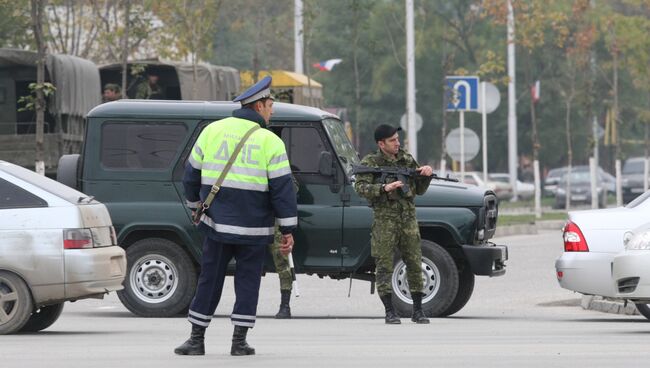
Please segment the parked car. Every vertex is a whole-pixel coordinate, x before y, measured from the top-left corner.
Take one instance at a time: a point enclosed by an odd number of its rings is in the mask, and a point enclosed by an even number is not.
[[[550,170],[544,180],[544,194],[548,196],[555,196],[556,189],[558,184],[562,177],[567,171],[567,167],[562,167],[556,168]]]
[[[567,166],[564,167],[556,168],[549,171],[549,172],[544,180],[544,194],[547,196],[555,196],[559,181],[563,178],[567,171]],[[616,181],[614,176],[610,174],[601,167],[598,167],[598,171],[600,179],[608,192],[615,192],[615,185]],[[572,172],[590,172],[590,167],[587,165],[578,165],[572,167]]]
[[[608,191],[607,185],[603,180],[602,175],[599,175],[596,185],[597,193],[592,193],[591,176],[589,171],[572,171],[570,175],[565,174],[559,182],[555,192],[555,197],[554,208],[564,208],[568,197],[571,204],[591,204],[592,200],[592,196],[596,195],[599,208],[606,208]],[[570,194],[566,193],[567,183],[570,179]]]
[[[564,250],[563,254],[556,260],[555,265],[558,281],[561,287],[587,295],[595,295],[613,298],[617,298],[618,292],[612,277],[611,263],[616,255],[624,249],[624,239],[628,232],[646,223],[650,217],[650,190],[624,207],[578,211],[569,211],[568,220],[563,230]],[[644,305],[636,305],[640,310],[647,307]],[[650,320],[650,312],[645,316]]]
[[[533,197],[534,193],[534,184],[530,183],[523,182],[517,178],[516,183],[516,191],[519,198],[524,199],[528,199]],[[488,175],[488,179],[494,182],[498,182],[510,184],[510,175],[506,173],[493,173]]]
[[[635,303],[640,313],[650,319],[650,309],[647,303],[650,303],[650,222],[630,232],[626,233],[624,241],[624,250],[614,257],[612,265],[612,277],[614,281],[617,292],[616,296],[623,299],[629,300]]]
[[[623,165],[622,174],[622,182],[623,200],[626,204],[644,192],[644,173],[645,157],[633,157],[627,159]]]
[[[478,172],[465,172],[464,174],[463,183],[480,187],[490,190],[494,191],[498,199],[502,200],[506,200],[512,198],[513,194],[513,189],[509,182],[489,180],[487,182],[483,180],[483,174]]]
[[[101,298],[108,292],[122,289],[126,268],[126,256],[124,250],[117,245],[116,237],[107,208],[96,200],[53,180],[21,167],[4,161],[0,162],[0,334],[8,334],[20,331],[33,332],[47,328],[57,320],[61,313],[65,301],[73,301],[86,298]]]

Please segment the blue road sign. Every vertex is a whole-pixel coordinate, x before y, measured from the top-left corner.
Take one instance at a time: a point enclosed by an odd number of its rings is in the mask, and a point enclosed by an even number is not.
[[[447,107],[447,111],[478,111],[478,104],[479,78],[474,76],[448,76],[446,79]]]

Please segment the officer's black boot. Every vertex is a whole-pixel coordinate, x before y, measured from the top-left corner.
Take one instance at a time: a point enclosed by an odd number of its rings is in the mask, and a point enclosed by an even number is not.
[[[178,347],[174,350],[175,354],[180,355],[205,355],[204,344],[204,336],[206,328],[198,325],[192,324],[191,335],[189,339],[185,341],[182,345]]]
[[[385,323],[388,324],[399,324],[402,322],[401,321],[394,311],[393,309],[392,302],[392,298],[391,294],[387,294],[387,295],[380,296],[380,298],[385,308]]]
[[[412,293],[413,307],[413,312],[411,320],[419,324],[427,324],[430,322],[428,318],[427,319],[422,310],[422,298],[423,294],[419,292],[414,292],[416,293]]]
[[[246,338],[248,327],[241,326],[235,325],[232,340],[231,355],[236,356],[251,355],[255,355],[255,349],[248,345]]]
[[[281,302],[278,313],[275,316],[276,319],[290,319],[291,317],[290,304],[291,290],[281,290]]]

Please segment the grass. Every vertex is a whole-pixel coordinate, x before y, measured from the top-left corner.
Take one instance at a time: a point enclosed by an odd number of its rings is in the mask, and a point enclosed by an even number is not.
[[[497,226],[504,226],[520,224],[531,224],[537,221],[554,220],[565,220],[567,217],[567,213],[562,211],[558,212],[553,212],[543,213],[541,219],[536,219],[534,214],[508,215],[499,215],[497,221]]]

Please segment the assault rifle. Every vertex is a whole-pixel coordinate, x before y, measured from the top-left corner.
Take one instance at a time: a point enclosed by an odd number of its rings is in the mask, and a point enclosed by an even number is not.
[[[410,177],[426,177],[420,174],[416,169],[407,168],[391,167],[379,166],[381,167],[372,167],[361,165],[352,165],[352,174],[363,174],[370,173],[374,175],[380,175],[380,183],[386,183],[386,179],[391,178],[395,178],[403,183],[402,190],[404,194],[408,194],[410,190],[407,179]],[[452,182],[458,182],[459,180],[448,175],[445,177],[438,176],[435,172],[431,176],[433,179]]]

